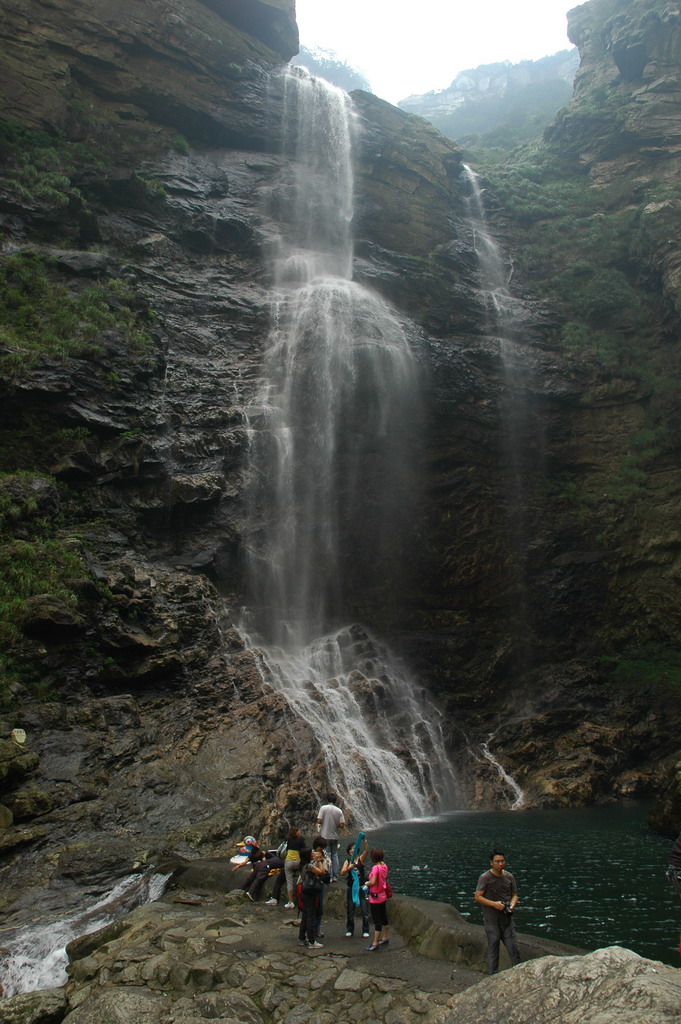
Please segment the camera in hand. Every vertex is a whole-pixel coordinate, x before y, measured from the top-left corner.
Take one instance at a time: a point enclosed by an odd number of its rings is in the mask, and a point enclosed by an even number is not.
[[[504,911],[508,915],[513,915],[513,908],[510,907],[510,901],[502,900]]]

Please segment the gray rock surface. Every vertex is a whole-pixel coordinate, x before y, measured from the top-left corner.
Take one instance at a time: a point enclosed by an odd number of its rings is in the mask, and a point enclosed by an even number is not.
[[[447,1024],[542,1024],[671,1024],[678,1021],[681,1004],[681,971],[640,957],[631,951],[620,947],[607,947],[583,957],[557,958],[550,957],[520,965],[452,999]]]
[[[365,952],[366,939],[344,937],[344,886],[331,887],[325,909],[323,948],[312,950],[299,946],[296,913],[249,902],[241,891],[209,897],[197,890],[171,890],[160,902],[137,909],[112,925],[69,944],[69,979],[65,988],[13,997],[0,1003],[0,1024],[171,1024],[196,1024],[217,1019],[234,1024],[427,1024],[670,1024],[678,1019],[681,971],[640,958],[629,950],[613,947],[585,955],[542,955],[489,979],[462,964],[454,952],[457,941],[465,945],[474,931],[484,945],[483,929],[467,924],[468,938],[461,932],[452,908],[420,901],[407,901],[424,933],[451,931],[451,947],[432,956],[416,951],[399,912],[403,897],[393,900],[391,942],[376,953]]]

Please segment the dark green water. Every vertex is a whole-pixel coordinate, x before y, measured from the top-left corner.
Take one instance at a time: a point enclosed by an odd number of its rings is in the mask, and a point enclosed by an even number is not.
[[[382,845],[390,868],[390,881],[397,892],[451,904],[478,925],[483,917],[472,896],[480,873],[488,867],[488,852],[494,845],[506,853],[507,869],[515,874],[521,899],[515,921],[517,930],[590,949],[615,944],[625,946],[646,957],[681,967],[678,945],[681,926],[681,903],[665,877],[671,842],[651,832],[646,825],[647,806],[634,802],[603,807],[545,811],[459,812],[438,819],[390,824],[368,835],[371,846]]]

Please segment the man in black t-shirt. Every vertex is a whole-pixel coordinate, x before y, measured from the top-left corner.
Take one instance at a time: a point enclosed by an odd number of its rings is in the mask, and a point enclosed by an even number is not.
[[[499,950],[500,942],[503,942],[509,954],[513,967],[520,962],[520,958],[512,913],[518,901],[517,889],[514,875],[504,870],[505,856],[501,851],[493,850],[490,856],[490,869],[481,875],[476,886],[475,899],[482,907],[485,931],[488,943],[487,958],[488,974],[492,975],[498,972]]]

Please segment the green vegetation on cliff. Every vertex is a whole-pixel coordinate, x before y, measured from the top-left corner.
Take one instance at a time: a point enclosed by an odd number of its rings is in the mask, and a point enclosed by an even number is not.
[[[20,418],[4,414],[0,431],[0,707],[11,714],[26,698],[57,699],[80,678],[87,618],[106,595],[94,579],[78,529],[92,518],[93,506],[53,476],[79,459],[88,466],[103,442],[96,432],[98,414],[111,396],[126,386],[135,389],[157,366],[158,342],[151,332],[154,316],[132,279],[120,276],[119,265],[92,237],[89,226],[95,213],[77,182],[85,172],[100,174],[105,161],[115,159],[118,168],[131,159],[130,136],[118,136],[107,119],[73,108],[74,124],[87,122],[92,134],[74,131],[88,141],[74,141],[63,134],[36,131],[20,124],[0,123],[0,202],[10,215],[0,261],[0,382],[7,395],[32,384],[45,400],[25,407]],[[137,168],[138,152],[125,177],[144,209],[155,209],[166,200],[160,184]],[[54,394],[75,394],[79,387],[96,395],[94,424],[79,422],[49,400]],[[102,666],[107,659],[94,640],[89,656]],[[176,137],[175,150],[182,148],[182,136]],[[18,234],[14,218],[22,218]]]
[[[36,671],[34,644],[28,643],[22,628],[30,618],[31,599],[49,600],[52,606],[63,610],[68,621],[76,613],[79,604],[78,585],[91,577],[76,540],[62,524],[55,480],[35,473],[0,473],[0,710],[8,710],[13,702],[13,685],[22,684],[32,696],[47,697],[43,671]]]
[[[99,333],[109,328],[119,330],[129,351],[139,354],[152,345],[152,339],[141,323],[139,314],[130,307],[136,296],[121,279],[109,279],[75,292],[69,289],[63,281],[50,272],[50,261],[31,250],[24,250],[11,255],[0,267],[0,369],[6,374],[19,375],[45,355],[61,358],[101,354],[102,350],[96,341]]]
[[[681,192],[678,183],[678,102],[681,59],[681,18],[668,4],[594,0],[570,13],[570,37],[580,45],[581,63],[574,99],[537,141],[512,153],[503,165],[481,170],[492,187],[487,193],[490,218],[513,254],[515,287],[543,300],[546,328],[541,343],[568,371],[575,399],[552,509],[577,545],[597,552],[607,585],[589,633],[611,657],[613,685],[645,692],[656,686],[679,698],[678,559],[678,456],[681,440],[678,394],[681,383],[680,331],[681,297],[679,243]],[[557,434],[565,427],[556,403]]]
[[[560,161],[554,151],[544,144],[538,144],[518,153],[513,163],[488,173],[500,202],[509,216],[513,232],[524,239],[517,252],[517,271],[561,316],[563,322],[560,338],[565,356],[578,370],[590,366],[594,372],[639,381],[650,381],[651,369],[648,348],[647,326],[660,299],[641,285],[634,257],[641,213],[618,186],[594,188],[584,173],[576,172]]]
[[[636,690],[665,690],[677,697],[681,694],[681,652],[675,649],[650,644],[646,647],[628,648],[618,656],[602,658],[603,663],[611,669],[611,677],[618,687],[632,687]]]
[[[560,158],[555,146],[543,142],[518,152],[511,164],[488,173],[514,239],[517,276],[543,298],[559,324],[553,340],[577,380],[583,381],[585,404],[614,398],[629,389],[644,411],[636,433],[622,437],[622,453],[591,481],[577,485],[585,491],[576,504],[600,542],[612,547],[627,526],[615,510],[634,499],[644,497],[648,473],[668,433],[667,414],[678,384],[674,372],[666,368],[663,340],[669,318],[668,304],[641,265],[643,203],[637,201],[636,186],[618,182],[596,188],[586,174]]]

